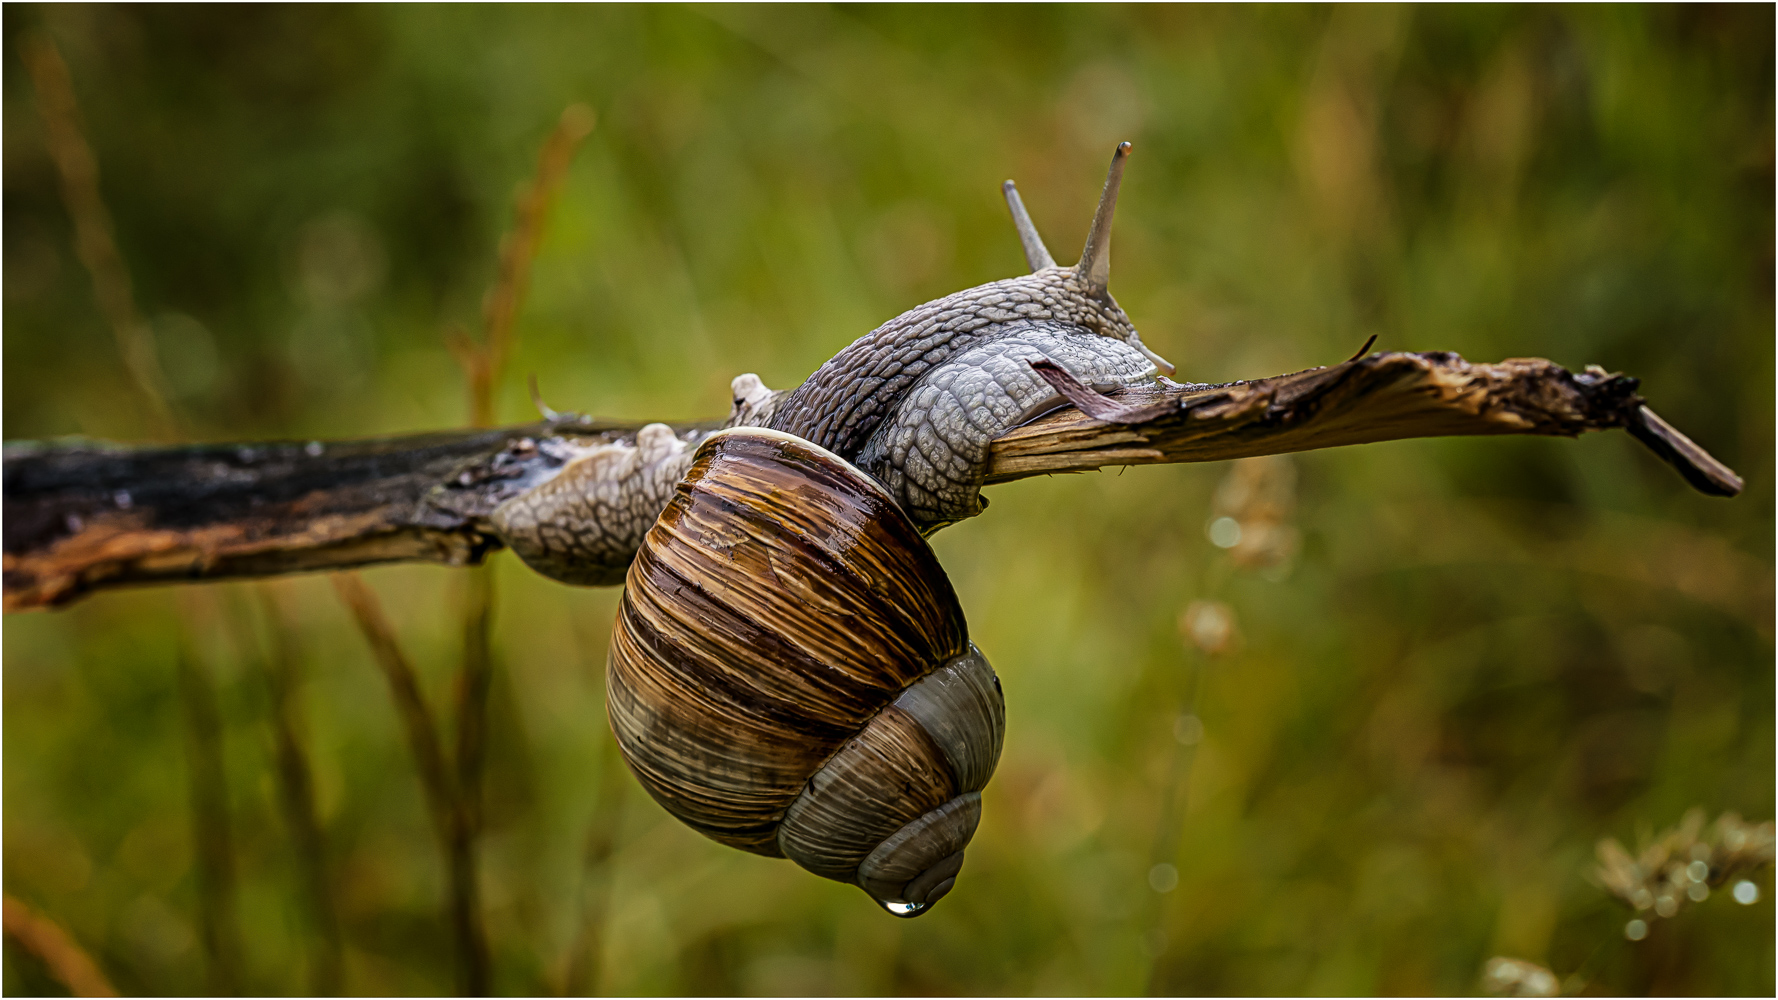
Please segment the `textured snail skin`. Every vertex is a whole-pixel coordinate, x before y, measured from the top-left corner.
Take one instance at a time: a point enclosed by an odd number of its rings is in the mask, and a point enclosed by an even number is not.
[[[773,393],[751,373],[736,378],[729,427],[766,426],[800,436],[853,462],[877,479],[924,533],[979,513],[989,443],[1009,429],[1063,401],[1027,362],[1046,357],[1097,390],[1144,381],[1157,373],[1127,317],[1108,294],[1092,295],[1071,268],[1053,268],[968,289],[908,311],[849,345],[795,390]],[[496,532],[530,567],[551,578],[581,586],[622,583],[630,558],[688,467],[700,434],[679,438],[666,424],[649,424],[634,437],[584,449],[551,478],[498,506],[489,518]]]
[[[488,520],[509,547],[537,572],[565,583],[589,586],[620,585],[643,538],[690,467],[694,446],[709,434],[693,430],[680,437],[665,423],[652,423],[640,428],[632,439],[620,439],[587,447],[559,437],[549,443],[568,454],[563,466],[551,476],[496,506]],[[732,380],[733,406],[725,427],[762,426],[769,420],[781,395],[765,387],[757,375],[747,374]]]
[[[979,492],[986,465],[988,443],[1010,428],[1062,400],[1025,361],[1048,357],[1089,385],[1102,388],[1152,379],[1156,373],[1130,320],[1107,292],[1094,293],[1072,268],[1048,267],[1030,274],[967,289],[909,310],[849,345],[778,402],[769,426],[803,437],[854,461],[879,480],[927,532],[981,512]]]
[[[620,441],[587,448],[567,462],[554,477],[496,507],[489,520],[510,547],[535,571],[562,582],[593,587],[621,584],[639,542],[672,493],[690,461],[690,445],[665,424],[657,423],[640,428],[633,441]]]
[[[1119,342],[1080,334],[1074,328],[1048,321],[1019,321],[1002,325],[935,368],[913,386],[856,457],[856,462],[883,483],[926,533],[981,512],[986,504],[979,497],[991,442],[1005,432],[1061,403],[1052,386],[1037,375],[1030,362],[1048,358],[1094,389],[1104,390],[1153,377],[1155,367],[1143,356]]]
[[[979,795],[999,758],[1005,710],[993,671],[971,644],[956,595],[917,528],[879,485],[840,457],[790,435],[757,429],[721,432],[703,443],[630,567],[607,662],[608,715],[627,762],[650,794],[672,814],[712,839],[755,853],[788,857],[819,875],[859,885],[880,902],[918,913],[948,890],[979,815]]]

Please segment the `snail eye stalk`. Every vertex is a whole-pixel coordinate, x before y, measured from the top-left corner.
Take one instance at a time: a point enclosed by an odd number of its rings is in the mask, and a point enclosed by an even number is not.
[[[1014,221],[1025,257],[1031,271],[1035,272],[1057,266],[1023,203],[1013,180],[1009,179],[1003,183],[1002,190]]]
[[[1111,228],[1125,163],[1133,147],[1128,141],[1119,144],[1114,152],[1103,191],[1080,260],[1076,266],[1077,273],[1084,283],[1089,294],[1096,296],[1106,295],[1109,283],[1109,248]]]

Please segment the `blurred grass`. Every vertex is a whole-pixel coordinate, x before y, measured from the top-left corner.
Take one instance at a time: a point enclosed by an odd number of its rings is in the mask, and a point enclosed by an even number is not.
[[[498,987],[504,992],[815,993],[1467,993],[1496,953],[1540,962],[1596,992],[1772,993],[1773,885],[1753,908],[1717,896],[1630,944],[1618,907],[1583,879],[1596,839],[1670,825],[1690,806],[1773,815],[1773,15],[1770,7],[1326,8],[5,7],[3,417],[8,440],[73,433],[141,440],[149,426],[77,259],[17,48],[24,31],[46,30],[66,54],[126,261],[182,411],[205,439],[362,436],[464,424],[463,385],[441,331],[477,318],[514,197],[563,106],[583,100],[600,115],[548,222],[497,416],[528,420],[523,377],[534,371],[552,405],[628,418],[718,415],[737,372],[789,387],[845,343],[912,304],[1021,269],[996,184],[1014,176],[1057,257],[1074,259],[1113,142],[1136,141],[1116,233],[1113,288],[1152,346],[1202,382],[1277,373],[1343,358],[1374,332],[1380,349],[1453,349],[1476,361],[1530,355],[1636,373],[1654,407],[1748,478],[1741,499],[1703,499],[1627,438],[1410,441],[1295,457],[1301,552],[1285,572],[1240,572],[1204,535],[1220,466],[1156,468],[1027,482],[993,491],[993,511],[934,540],[1009,697],[1009,741],[961,887],[927,918],[894,922],[851,889],[705,841],[673,822],[614,767],[600,680],[616,592],[562,588],[500,556],[482,882]],[[175,596],[159,588],[5,622],[4,888],[62,922],[126,993],[190,993],[204,984],[177,688]],[[397,718],[361,639],[321,578],[283,584],[308,678],[300,699],[345,943],[349,990],[434,993],[451,987],[441,871]],[[267,696],[256,665],[274,641],[245,587],[217,587],[259,631],[213,627],[190,640],[219,683],[248,990],[302,993],[315,944],[293,841],[279,814]],[[1185,681],[1179,611],[1212,596],[1233,607],[1243,644],[1203,669],[1198,746],[1171,892],[1156,896],[1147,875]],[[413,566],[367,572],[439,705],[460,655],[459,574]],[[8,945],[7,992],[54,988]]]

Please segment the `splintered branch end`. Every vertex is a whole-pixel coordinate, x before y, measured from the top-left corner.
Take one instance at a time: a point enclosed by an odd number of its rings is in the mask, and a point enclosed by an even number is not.
[[[1131,386],[1112,397],[1096,392],[1050,360],[1038,360],[1031,365],[1072,406],[1007,433],[993,443],[986,482],[995,483],[1058,471],[1096,468],[1105,465],[1213,461],[1415,437],[1511,434],[1575,436],[1586,431],[1623,427],[1708,496],[1735,496],[1744,483],[1733,471],[1652,412],[1636,392],[1638,380],[1592,368],[1578,375],[1545,359],[1515,359],[1497,364],[1471,364],[1453,353],[1384,353],[1367,356],[1338,365],[1253,381],[1211,386],[1165,383],[1159,387]],[[1151,454],[1130,459],[1131,442],[1143,444]]]
[[[1729,497],[1737,496],[1744,487],[1744,480],[1737,474],[1660,417],[1645,404],[1638,404],[1629,413],[1624,426],[1631,434],[1677,470],[1694,488],[1707,495]]]

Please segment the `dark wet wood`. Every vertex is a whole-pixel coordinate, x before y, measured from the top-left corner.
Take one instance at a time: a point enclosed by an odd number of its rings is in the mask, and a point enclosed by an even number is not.
[[[502,545],[487,529],[485,518],[494,506],[561,464],[535,444],[552,436],[605,440],[632,438],[639,425],[575,422],[337,442],[273,442],[137,448],[82,440],[7,444],[4,461],[4,584],[6,611],[60,605],[96,589],[134,584],[248,577],[403,561],[471,566]]]
[[[553,471],[550,454],[536,445],[552,434],[616,440],[634,434],[640,424],[541,423],[491,431],[462,431],[365,441],[136,448],[89,442],[8,445],[4,465],[4,581],[6,610],[54,606],[94,590],[130,584],[248,577],[408,560],[470,566],[501,545],[484,520],[496,504]],[[985,483],[1116,465],[1209,461],[1413,437],[1490,434],[1577,435],[1586,431],[1625,428],[1707,495],[1732,496],[1742,488],[1738,476],[1649,410],[1633,378],[1592,369],[1576,374],[1541,358],[1472,365],[1453,353],[1383,353],[1290,375],[1217,386],[1170,385],[1127,390],[1111,398],[1068,386],[1077,403],[1002,436],[992,447]]]

